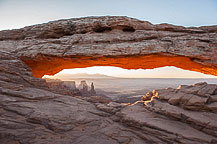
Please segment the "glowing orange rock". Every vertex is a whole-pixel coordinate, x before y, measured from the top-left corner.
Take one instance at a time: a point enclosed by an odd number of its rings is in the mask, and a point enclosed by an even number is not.
[[[31,26],[16,30],[0,31],[0,50],[9,52],[13,55],[20,57],[32,70],[34,76],[41,77],[46,74],[52,75],[66,68],[80,68],[92,66],[115,66],[127,69],[136,69],[140,68],[145,69],[149,69],[166,66],[175,66],[182,69],[200,72],[207,74],[217,75],[217,26],[188,27],[169,25],[171,24],[162,24],[154,25],[146,21],[143,21],[127,17],[106,16],[104,17],[95,17],[79,18],[55,21],[38,25]]]
[[[155,55],[133,56],[120,56],[112,58],[113,57],[94,57],[80,56],[76,56],[72,58],[51,57],[45,56],[38,56],[37,59],[31,60],[32,59],[22,58],[22,60],[31,68],[32,68],[33,75],[37,77],[41,77],[45,75],[53,75],[59,72],[64,69],[79,68],[83,68],[93,66],[115,66],[127,69],[150,69],[167,66],[173,66],[187,70],[195,71],[207,74],[217,75],[217,68],[215,67],[202,65],[192,61],[190,58],[181,56],[170,56],[162,54],[155,54]]]

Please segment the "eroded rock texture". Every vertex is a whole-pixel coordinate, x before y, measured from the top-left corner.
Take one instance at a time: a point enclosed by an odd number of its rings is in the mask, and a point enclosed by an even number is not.
[[[0,116],[0,143],[5,144],[15,144],[19,143],[26,144],[41,143],[73,144],[87,144],[91,143],[102,144],[106,144],[130,142],[143,141],[137,135],[131,132],[129,128],[123,126],[115,122],[111,118],[112,114],[98,110],[95,105],[83,100],[70,96],[57,94],[52,92],[47,89],[45,81],[41,79],[32,77],[30,70],[23,62],[7,53],[3,52],[0,52]]]
[[[154,25],[148,22],[126,17],[91,17],[87,18],[80,18],[56,21],[38,25],[31,26],[16,30],[0,31],[0,49],[9,52],[19,57],[32,69],[34,76],[41,77],[46,74],[54,74],[66,68],[73,68],[93,66],[97,65],[116,66],[129,69],[136,69],[140,68],[147,69],[165,66],[175,66],[184,69],[217,75],[217,26],[190,27],[186,28],[181,26],[177,26],[165,24]]]
[[[83,67],[94,65],[111,65],[129,68],[152,68],[167,65],[174,65],[186,69],[204,72],[216,75],[216,26],[195,28],[187,28],[174,26],[165,24],[159,25],[153,25],[149,23],[125,17],[93,17],[80,19],[62,20],[45,24],[28,27],[19,30],[5,31],[0,31],[0,143],[5,144],[87,144],[120,144],[181,143],[186,144],[213,143],[217,143],[217,85],[212,85],[204,83],[196,84],[192,86],[181,86],[175,90],[171,88],[150,92],[139,102],[132,105],[115,103],[98,96],[81,98],[72,96],[51,90],[43,79],[37,78],[32,76],[31,67],[34,75],[40,77],[46,74],[53,74],[64,68]]]
[[[144,97],[142,101],[132,105],[125,105],[107,101],[96,97],[87,99],[88,97],[83,99],[61,94],[55,93],[49,90],[44,80],[38,78],[32,77],[30,70],[22,61],[8,53],[0,51],[0,143],[8,144],[15,144],[19,143],[26,144],[52,143],[61,144],[87,144],[91,143],[96,144],[122,144],[167,143],[186,143],[190,144],[205,143],[217,143],[217,85],[209,85],[205,83],[201,83],[191,86],[181,86],[177,89],[171,89],[157,90],[149,93]]]

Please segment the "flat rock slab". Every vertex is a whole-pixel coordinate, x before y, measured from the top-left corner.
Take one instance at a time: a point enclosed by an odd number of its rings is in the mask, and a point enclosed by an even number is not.
[[[88,99],[82,99],[59,93],[58,94],[49,89],[45,81],[37,77],[42,77],[45,74],[54,74],[65,68],[82,67],[97,65],[97,64],[118,66],[126,68],[153,68],[162,66],[173,65],[182,68],[216,75],[217,57],[217,45],[216,26],[193,28],[188,28],[166,24],[152,25],[151,23],[125,17],[92,17],[86,18],[63,20],[51,22],[44,24],[27,27],[22,29],[5,31],[0,31],[0,143],[9,144],[15,144],[19,143],[28,144],[54,143],[59,144],[87,144],[91,143],[96,144],[115,144],[174,143],[192,144],[209,143],[217,143],[217,114],[216,108],[217,96],[217,86],[205,83],[201,83],[190,86],[181,86],[177,89],[168,89],[156,90],[147,94],[143,101],[130,105],[125,105],[112,102],[99,103],[95,101],[91,103]],[[38,76],[33,78],[32,74]]]

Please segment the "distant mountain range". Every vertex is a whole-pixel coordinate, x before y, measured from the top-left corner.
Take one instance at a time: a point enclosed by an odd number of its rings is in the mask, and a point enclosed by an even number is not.
[[[79,78],[88,79],[95,79],[110,78],[117,78],[119,77],[114,77],[101,74],[91,74],[83,73],[80,73],[76,74],[59,74],[58,77],[62,79],[69,79],[67,80],[74,79],[81,79]]]

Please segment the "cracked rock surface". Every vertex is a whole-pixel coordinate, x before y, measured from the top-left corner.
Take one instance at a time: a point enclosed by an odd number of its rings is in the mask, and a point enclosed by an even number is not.
[[[136,69],[140,68],[147,69],[165,66],[174,66],[185,69],[216,75],[217,66],[217,26],[186,27],[167,24],[160,24],[154,25],[149,22],[126,17],[110,16],[106,16],[102,17],[97,17],[77,18],[61,20],[51,22],[27,27],[21,29],[0,31],[0,49],[9,52],[21,58],[27,65],[33,69],[34,76],[41,77],[46,74],[54,74],[65,68],[82,67],[97,65],[111,65],[131,69]],[[136,60],[140,58],[140,62]],[[160,57],[163,59],[156,59]],[[121,60],[123,57],[126,59]],[[167,59],[168,57],[173,59]],[[74,63],[70,65],[73,61]]]
[[[126,68],[152,68],[167,65],[174,63],[178,66],[193,70],[216,75],[217,57],[217,39],[216,34],[217,30],[216,26],[205,26],[197,28],[193,27],[188,28],[166,24],[152,25],[151,23],[125,17],[91,17],[89,18],[82,18],[65,20],[61,20],[39,25],[31,26],[16,30],[0,31],[0,144],[7,144],[115,144],[146,144],[155,143],[166,144],[170,143],[197,144],[213,144],[217,143],[217,85],[204,83],[200,83],[190,86],[182,85],[175,89],[169,88],[167,89],[155,90],[146,94],[141,101],[134,104],[121,104],[109,101],[100,97],[84,98],[75,97],[50,90],[44,79],[36,78],[43,76],[47,72],[53,74],[64,68],[74,67],[82,67],[99,64],[123,66],[130,66]],[[33,74],[38,77],[32,77]]]
[[[192,86],[181,86],[176,89],[170,89],[156,90],[147,94],[149,97],[144,97],[142,101],[133,105],[119,104],[114,102],[106,103],[97,103],[97,101],[91,102],[67,95],[58,94],[50,91],[43,79],[33,77],[28,67],[18,58],[13,56],[9,53],[0,51],[0,56],[0,139],[0,143],[9,144],[37,144],[41,143],[74,144],[87,144],[91,143],[96,144],[119,144],[170,143],[190,143],[194,144],[199,143],[217,143],[217,107],[216,102],[217,90],[217,86],[204,83],[199,83]]]

